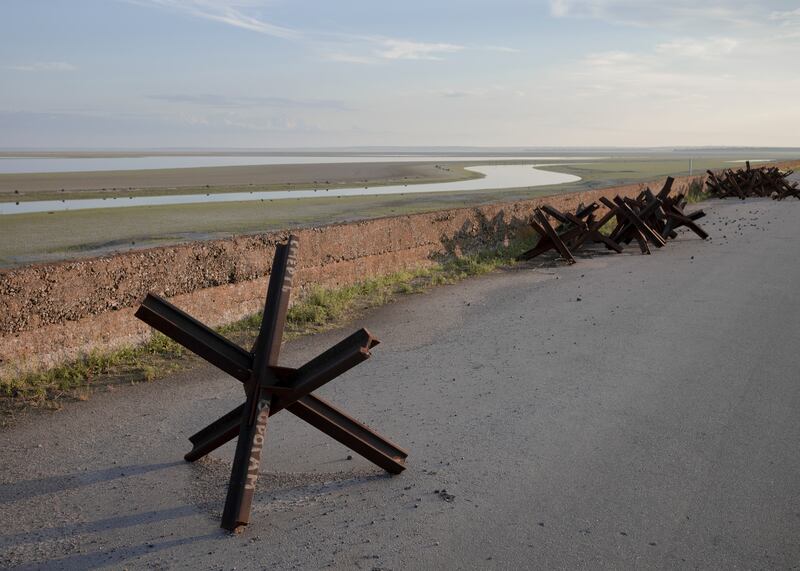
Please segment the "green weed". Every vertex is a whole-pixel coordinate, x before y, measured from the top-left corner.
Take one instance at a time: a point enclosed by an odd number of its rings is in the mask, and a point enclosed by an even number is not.
[[[702,178],[696,178],[691,181],[687,190],[686,198],[688,203],[692,204],[706,200],[710,198],[710,194],[706,191],[704,183]]]

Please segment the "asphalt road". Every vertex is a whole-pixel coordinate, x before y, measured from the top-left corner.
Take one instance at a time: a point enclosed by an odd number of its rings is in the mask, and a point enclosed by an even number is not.
[[[310,568],[375,569],[800,569],[800,202],[728,201],[705,202],[708,242],[687,234],[651,256],[598,254],[571,267],[547,264],[499,273],[411,297],[371,312],[343,330],[300,340],[285,347],[286,365],[297,365],[363,324],[382,340],[370,359],[320,392],[410,450],[408,471],[391,478],[286,413],[272,418],[250,527],[235,537],[218,528],[233,447],[229,445],[193,466],[182,462],[188,435],[242,401],[240,385],[204,367],[163,381],[108,391],[56,413],[31,414],[0,434],[0,566],[26,569],[163,568],[210,569]]]

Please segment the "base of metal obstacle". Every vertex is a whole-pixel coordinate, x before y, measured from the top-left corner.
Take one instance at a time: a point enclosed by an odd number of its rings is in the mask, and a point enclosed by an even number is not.
[[[247,400],[189,438],[194,448],[184,456],[187,461],[195,461],[234,438],[238,439],[221,525],[225,530],[236,531],[248,524],[269,418],[285,409],[391,474],[397,474],[405,470],[406,451],[326,401],[311,393],[370,357],[370,350],[380,342],[365,329],[361,329],[297,369],[278,366],[278,361],[299,246],[298,238],[291,235],[287,243],[276,248],[259,334],[252,352],[243,349],[158,296],[149,293],[136,313],[138,318],[244,384]]]

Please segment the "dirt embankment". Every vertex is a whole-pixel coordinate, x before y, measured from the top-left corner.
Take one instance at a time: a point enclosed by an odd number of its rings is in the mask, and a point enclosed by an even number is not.
[[[144,340],[151,332],[132,315],[147,292],[159,293],[211,326],[229,323],[261,310],[275,245],[287,238],[288,230],[257,235],[130,252],[117,255],[0,271],[0,373],[4,376],[57,364],[93,350],[109,350]],[[632,185],[559,195],[530,200],[324,226],[292,231],[300,237],[301,249],[296,281],[302,290],[310,284],[337,286],[430,264],[445,257],[501,244],[525,225],[535,207],[547,202],[560,209],[574,209],[579,203],[595,201],[601,196],[636,195],[644,185]],[[677,180],[674,188],[685,187],[691,179],[684,177]],[[661,180],[649,185],[660,188]]]

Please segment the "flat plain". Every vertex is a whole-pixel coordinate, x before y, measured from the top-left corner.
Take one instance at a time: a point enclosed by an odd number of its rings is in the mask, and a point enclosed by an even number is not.
[[[197,168],[147,171],[77,173],[48,173],[41,175],[0,175],[0,200],[54,199],[53,188],[66,185],[73,190],[56,191],[57,198],[121,197],[148,194],[231,192],[315,188],[315,183],[327,182],[326,189],[351,185],[356,181],[372,186],[402,182],[409,184],[409,193],[403,195],[330,198],[114,208],[63,212],[5,215],[0,220],[0,267],[100,255],[126,250],[303,226],[310,226],[523,199],[546,195],[653,180],[689,174],[690,163],[687,157],[664,158],[663,153],[638,158],[618,157],[601,160],[576,161],[543,168],[582,177],[579,182],[538,187],[464,192],[413,193],[414,182],[440,182],[469,178],[475,175],[463,169],[468,163],[380,163]],[[692,162],[693,172],[702,173],[705,169],[737,166],[729,162],[738,155],[701,157]],[[12,186],[28,179],[33,190],[14,196]],[[165,176],[178,186],[164,186]],[[555,161],[537,160],[533,164],[550,164]]]

